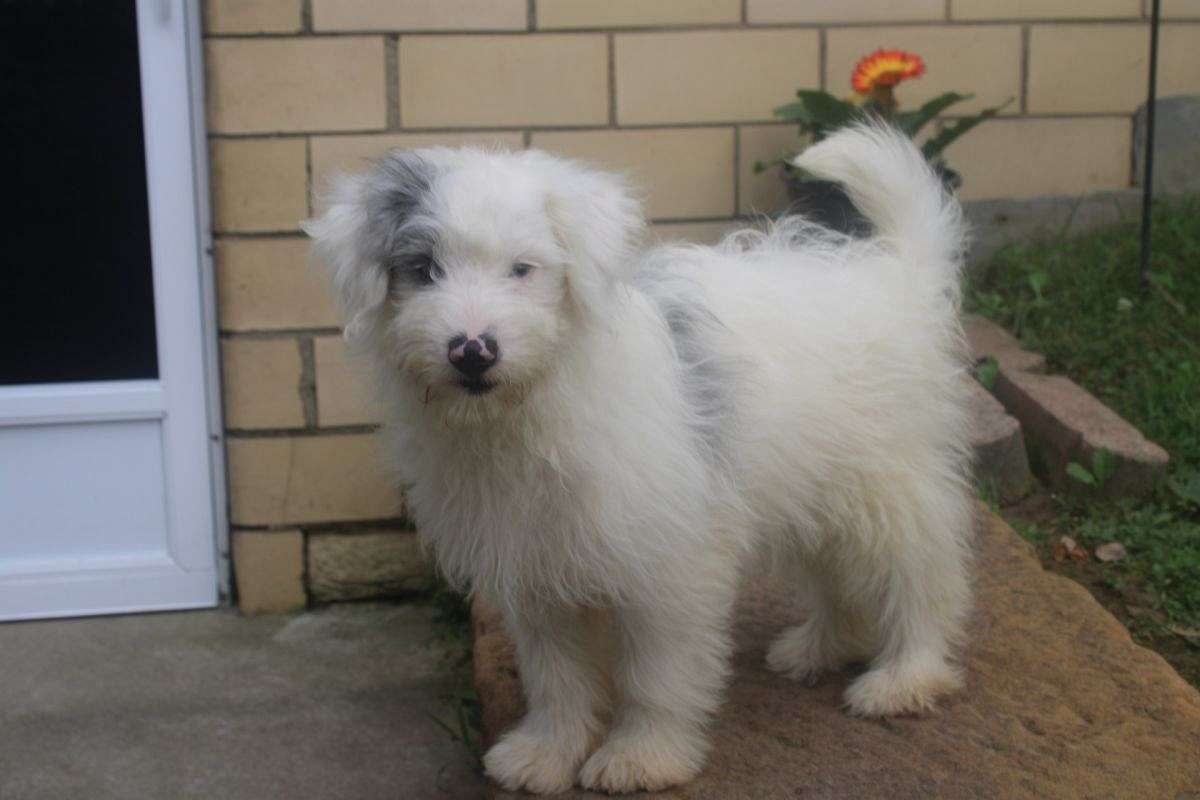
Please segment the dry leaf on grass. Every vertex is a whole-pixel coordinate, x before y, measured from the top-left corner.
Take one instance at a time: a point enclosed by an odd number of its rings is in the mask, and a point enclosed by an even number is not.
[[[1083,548],[1071,537],[1063,535],[1055,545],[1053,555],[1055,561],[1062,562],[1068,559],[1081,563],[1087,561],[1089,557],[1087,550]]]
[[[1095,550],[1095,555],[1098,560],[1104,562],[1112,562],[1122,560],[1127,556],[1127,552],[1124,546],[1119,542],[1110,542],[1098,546]]]

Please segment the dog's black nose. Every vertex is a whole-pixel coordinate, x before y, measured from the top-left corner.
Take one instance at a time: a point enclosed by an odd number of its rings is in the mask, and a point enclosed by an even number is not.
[[[448,359],[457,370],[469,378],[477,378],[494,365],[499,357],[498,343],[493,336],[486,334],[470,339],[464,336],[453,337],[448,344]]]

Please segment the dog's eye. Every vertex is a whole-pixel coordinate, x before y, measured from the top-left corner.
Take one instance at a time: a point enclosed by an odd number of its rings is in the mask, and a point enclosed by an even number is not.
[[[417,282],[424,285],[429,285],[441,277],[443,273],[439,264],[431,257],[423,256],[412,261],[407,264],[407,269],[411,271],[416,278]]]
[[[530,264],[521,262],[514,264],[509,275],[516,278],[523,278],[533,271],[534,266]]]

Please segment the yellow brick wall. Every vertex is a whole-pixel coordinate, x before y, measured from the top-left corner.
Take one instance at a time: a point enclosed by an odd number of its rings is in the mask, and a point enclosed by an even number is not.
[[[798,145],[794,129],[774,122],[770,111],[804,86],[848,94],[850,69],[858,58],[880,46],[916,50],[926,59],[929,74],[898,92],[908,107],[944,90],[971,91],[978,97],[964,111],[1014,99],[1002,118],[986,123],[949,149],[948,158],[965,177],[964,198],[1023,197],[1123,188],[1131,182],[1132,115],[1145,90],[1147,0],[505,0],[207,0],[205,9],[208,116],[235,572],[245,607],[272,611],[301,603],[312,586],[346,586],[347,572],[334,564],[344,553],[408,534],[401,499],[381,470],[373,432],[380,415],[367,400],[366,379],[346,358],[334,309],[298,229],[335,171],[360,169],[366,159],[396,147],[469,144],[543,148],[625,171],[639,184],[660,237],[711,242],[739,218],[780,209],[784,192],[775,174],[754,174],[754,162],[776,158]],[[1163,95],[1200,90],[1200,0],[1165,0],[1160,87]],[[356,551],[349,563],[386,562],[390,549],[375,558]]]

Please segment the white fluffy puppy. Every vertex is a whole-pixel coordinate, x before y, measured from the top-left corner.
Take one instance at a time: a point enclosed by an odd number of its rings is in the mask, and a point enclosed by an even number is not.
[[[307,227],[341,297],[348,340],[371,359],[390,418],[385,431],[415,519],[446,577],[501,609],[514,638],[529,711],[485,756],[488,773],[503,786],[545,793],[580,785],[610,792],[659,789],[691,779],[704,765],[707,723],[720,701],[731,648],[730,620],[739,574],[766,557],[808,607],[807,622],[782,632],[766,656],[770,667],[799,680],[859,659],[871,665],[845,692],[851,712],[874,716],[922,711],[961,680],[949,658],[968,604],[967,390],[958,313],[961,213],[909,141],[880,127],[845,130],[804,152],[796,163],[811,174],[841,182],[878,234],[871,241],[852,240],[798,220],[732,236],[717,248],[674,247],[638,252],[645,220],[622,180],[543,153],[437,149],[392,153],[365,176],[339,178],[326,213]],[[616,653],[609,661],[592,650],[580,616],[597,607],[609,613]]]

